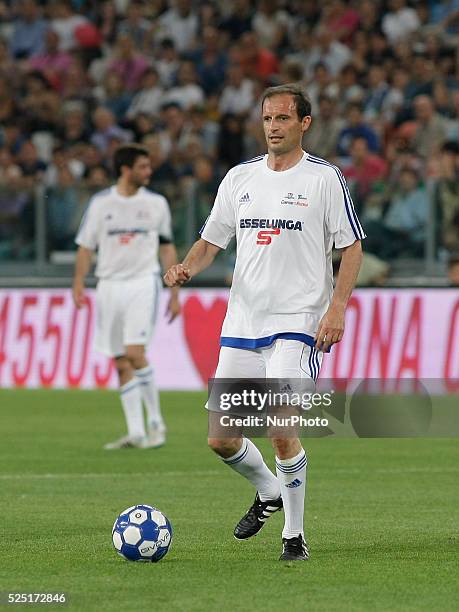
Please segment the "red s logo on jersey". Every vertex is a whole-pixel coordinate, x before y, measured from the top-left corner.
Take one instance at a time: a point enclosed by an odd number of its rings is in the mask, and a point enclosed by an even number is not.
[[[279,235],[280,233],[280,228],[274,228],[276,229],[268,230],[260,230],[257,235],[257,244],[260,245],[267,245],[271,244],[273,235]]]

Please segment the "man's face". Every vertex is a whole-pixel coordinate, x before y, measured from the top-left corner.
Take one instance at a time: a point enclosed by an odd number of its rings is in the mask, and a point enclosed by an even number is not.
[[[312,118],[308,116],[300,120],[297,114],[295,103],[293,96],[289,94],[279,94],[265,100],[263,104],[262,115],[264,131],[269,153],[280,155],[290,152],[301,145],[303,133],[308,129]]]
[[[132,167],[128,169],[128,178],[131,184],[136,187],[139,188],[148,184],[152,173],[152,169],[149,157],[143,156],[138,157]]]

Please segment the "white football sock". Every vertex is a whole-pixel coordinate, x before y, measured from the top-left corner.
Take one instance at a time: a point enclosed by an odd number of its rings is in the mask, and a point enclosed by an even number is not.
[[[262,501],[279,499],[280,493],[280,489],[278,480],[265,463],[261,454],[257,447],[248,438],[243,438],[241,449],[235,454],[228,458],[223,458],[223,461],[233,469],[249,480],[257,489],[259,496]]]
[[[140,383],[141,385],[141,395],[146,408],[147,418],[147,422],[150,427],[155,428],[159,427],[164,428],[164,423],[160,409],[159,394],[154,381],[154,372],[152,366],[147,366],[144,368],[135,370],[135,375]]]
[[[303,448],[295,457],[288,459],[279,459],[276,455],[276,467],[277,477],[280,485],[283,502],[285,521],[282,537],[287,538],[297,537],[300,534],[304,535],[304,507],[306,480],[307,459]]]
[[[145,436],[145,431],[141,395],[141,385],[135,377],[127,383],[120,387],[120,397],[127,425],[128,435],[134,437],[141,437]]]

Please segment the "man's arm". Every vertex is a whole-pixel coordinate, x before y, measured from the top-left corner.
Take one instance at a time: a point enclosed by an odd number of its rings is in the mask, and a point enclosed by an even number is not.
[[[178,260],[175,245],[171,243],[159,244],[159,257],[161,264],[163,270],[169,270],[172,266],[176,265]],[[171,288],[170,293],[170,299],[169,299],[166,311],[169,316],[169,324],[180,314],[181,307],[178,297],[179,288],[176,286]]]
[[[77,308],[81,308],[84,304],[84,298],[85,300],[84,291],[85,286],[84,284],[85,278],[90,270],[93,252],[93,251],[82,246],[78,247],[76,259],[72,293],[74,303]]]
[[[194,276],[211,265],[220,248],[210,243],[203,239],[199,239],[192,247],[181,264],[174,265],[168,270],[164,276],[164,280],[167,286],[172,287],[182,285]]]
[[[327,311],[321,321],[316,336],[316,345],[319,350],[326,351],[331,345],[340,341],[343,337],[344,329],[345,311],[349,300],[356,282],[362,259],[362,249],[360,240],[356,240],[353,244],[342,249],[342,257],[335,289],[331,303]]]

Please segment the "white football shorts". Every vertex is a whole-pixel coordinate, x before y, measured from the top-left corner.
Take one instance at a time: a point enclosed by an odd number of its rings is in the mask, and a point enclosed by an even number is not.
[[[314,393],[316,389],[316,381],[319,374],[323,356],[322,352],[300,341],[287,339],[277,339],[271,346],[255,349],[243,349],[227,347],[221,347],[218,364],[214,378],[219,379],[282,379],[282,384],[288,384],[288,392],[292,394],[302,394]],[[205,408],[209,408],[208,403]]]
[[[310,379],[315,383],[319,374],[323,356],[322,352],[298,340],[277,339],[270,346],[252,350],[226,347],[221,347],[215,378],[273,378]]]
[[[157,314],[159,297],[162,285],[159,275],[154,275],[132,280],[117,281],[113,280],[100,280],[97,285],[96,296],[97,311],[95,337],[95,348],[106,355],[114,357],[124,355],[125,347],[131,345],[142,345],[147,346],[151,339],[154,330]]]

